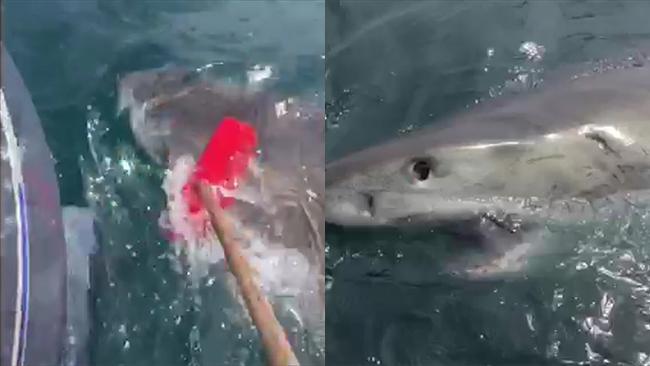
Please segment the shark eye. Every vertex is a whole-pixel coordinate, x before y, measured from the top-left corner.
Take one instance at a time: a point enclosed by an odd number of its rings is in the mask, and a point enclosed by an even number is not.
[[[432,173],[433,167],[433,161],[428,158],[415,158],[411,163],[410,169],[412,174],[413,178],[419,181],[425,181],[429,178]]]

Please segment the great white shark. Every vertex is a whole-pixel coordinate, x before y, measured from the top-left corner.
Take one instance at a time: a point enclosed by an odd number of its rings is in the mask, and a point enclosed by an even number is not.
[[[480,271],[489,272],[507,266],[508,256],[520,259],[524,250],[516,244],[530,244],[531,237],[546,220],[577,222],[603,211],[611,213],[620,207],[611,203],[650,202],[650,66],[646,55],[624,63],[610,64],[597,70],[564,78],[558,77],[526,93],[494,98],[418,131],[357,152],[326,164],[326,220],[332,224],[361,227],[420,225],[449,229],[460,237],[482,243],[486,259],[473,263]],[[470,273],[472,268],[461,268]]]
[[[165,166],[172,166],[179,157],[190,155],[196,160],[207,144],[218,123],[227,115],[251,123],[257,129],[261,158],[257,178],[265,200],[263,204],[236,206],[238,218],[254,225],[261,235],[288,248],[296,248],[309,262],[311,267],[309,284],[295,296],[294,314],[315,339],[321,356],[316,360],[312,359],[306,364],[319,364],[324,362],[324,195],[324,112],[321,105],[301,98],[286,98],[256,87],[232,85],[210,78],[200,71],[176,67],[165,67],[160,69],[132,72],[119,80],[119,110],[130,110],[130,125],[137,142],[152,159]]]

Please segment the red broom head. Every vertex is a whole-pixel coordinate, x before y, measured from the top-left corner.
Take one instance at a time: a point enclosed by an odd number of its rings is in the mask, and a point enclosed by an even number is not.
[[[196,190],[196,184],[201,181],[230,190],[235,189],[245,179],[250,161],[256,156],[257,146],[257,134],[255,128],[249,124],[227,116],[219,124],[212,135],[205,149],[198,160],[195,171],[183,188],[183,192],[191,213],[197,213],[202,206]],[[218,197],[221,207],[226,208],[234,202],[232,197]]]

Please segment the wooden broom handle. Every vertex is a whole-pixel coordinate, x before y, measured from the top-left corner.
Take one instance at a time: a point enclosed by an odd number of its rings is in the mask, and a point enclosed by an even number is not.
[[[260,334],[267,357],[269,366],[299,366],[297,359],[288,341],[284,330],[277,319],[270,304],[260,289],[254,277],[254,273],[235,237],[235,229],[233,221],[216,202],[211,187],[201,181],[198,185],[199,195],[209,215],[210,222],[221,243],[229,267],[236,279],[252,319]]]

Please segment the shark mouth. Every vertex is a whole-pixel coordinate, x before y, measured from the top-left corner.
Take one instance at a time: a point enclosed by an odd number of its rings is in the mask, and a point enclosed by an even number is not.
[[[499,198],[462,200],[458,199],[438,200],[428,204],[439,207],[454,206],[456,211],[439,211],[435,213],[406,215],[388,220],[374,217],[378,214],[377,195],[359,195],[358,199],[362,208],[366,208],[365,222],[360,222],[356,225],[332,223],[339,230],[370,230],[374,227],[383,227],[387,230],[400,232],[393,239],[387,239],[382,236],[383,241],[399,243],[403,241],[403,233],[421,233],[425,236],[415,241],[427,243],[425,253],[413,254],[419,257],[426,255],[431,257],[430,268],[421,269],[428,274],[425,280],[420,273],[416,282],[420,286],[422,281],[429,281],[437,275],[451,276],[469,280],[495,280],[528,273],[549,257],[572,249],[565,245],[556,243],[564,231],[578,225],[621,219],[640,207],[650,206],[650,190],[617,194],[600,200],[590,201],[583,199],[560,200],[552,201],[536,198]],[[395,271],[396,281],[414,282],[400,277],[404,270],[394,269],[388,270],[377,270],[372,273],[392,276]],[[410,249],[407,244],[401,251],[408,253]]]

